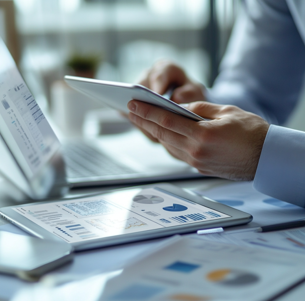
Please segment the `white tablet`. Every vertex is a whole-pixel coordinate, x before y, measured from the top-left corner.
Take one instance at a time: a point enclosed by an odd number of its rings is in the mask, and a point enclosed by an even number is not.
[[[90,97],[95,100],[100,101],[104,104],[119,111],[126,113],[130,113],[127,107],[128,102],[134,99],[158,106],[175,113],[194,120],[197,121],[202,121],[206,119],[188,110],[184,107],[176,103],[165,97],[160,95],[141,85],[106,81],[85,78],[72,76],[65,76],[65,80],[69,86],[85,95]]]
[[[252,220],[252,215],[202,197],[169,184],[156,184],[109,191],[102,194],[73,199],[35,203],[4,208],[0,209],[1,216],[28,232],[40,238],[62,240],[70,244],[77,250],[81,250],[107,246],[142,240],[192,232],[200,229],[231,226],[248,223]]]

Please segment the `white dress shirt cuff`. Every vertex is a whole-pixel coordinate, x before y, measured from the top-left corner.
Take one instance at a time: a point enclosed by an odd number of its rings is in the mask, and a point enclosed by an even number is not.
[[[259,191],[273,197],[305,208],[305,133],[303,132],[273,125],[271,125],[265,139],[254,180],[254,187]]]

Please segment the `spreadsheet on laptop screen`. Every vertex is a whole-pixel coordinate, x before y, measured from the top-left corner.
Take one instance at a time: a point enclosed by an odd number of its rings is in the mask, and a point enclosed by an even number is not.
[[[1,59],[0,70],[0,111],[1,117],[0,119],[1,133],[14,156],[28,177],[32,177],[55,152],[59,148],[60,144],[54,132],[20,74],[11,56],[2,40],[0,38],[0,55]]]

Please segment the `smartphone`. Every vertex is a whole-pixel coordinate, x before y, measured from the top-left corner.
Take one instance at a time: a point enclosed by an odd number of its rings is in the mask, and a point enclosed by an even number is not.
[[[125,113],[129,113],[127,106],[128,102],[134,99],[148,103],[162,108],[180,115],[191,119],[195,121],[202,121],[206,119],[188,110],[184,107],[161,95],[141,85],[116,82],[105,81],[85,78],[72,76],[65,76],[65,80],[69,86],[85,95],[90,97],[97,101],[100,101],[104,104],[112,108]]]
[[[0,231],[0,273],[12,274],[28,281],[34,281],[47,272],[63,265],[73,259],[73,247],[67,243],[59,240],[46,240],[24,235],[19,235],[4,231]]]

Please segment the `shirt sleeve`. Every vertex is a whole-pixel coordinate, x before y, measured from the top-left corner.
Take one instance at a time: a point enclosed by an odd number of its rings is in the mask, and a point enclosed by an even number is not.
[[[305,208],[305,133],[300,131],[290,129],[274,125],[271,125],[266,136],[259,161],[253,185],[259,191],[273,197]]]
[[[220,72],[212,88],[206,91],[206,99],[211,102],[221,104],[232,104],[261,116],[270,123],[277,124],[283,124],[287,119],[298,101],[303,82],[305,67],[305,47],[285,0],[259,0],[251,1],[244,1],[241,11],[234,27],[226,53],[220,67]]]

